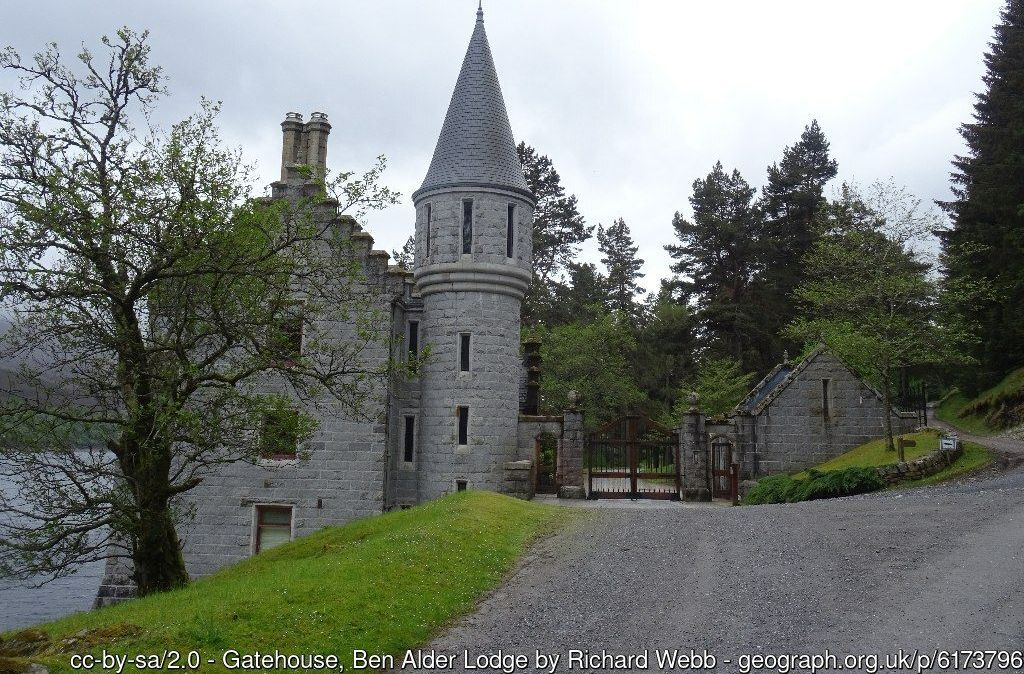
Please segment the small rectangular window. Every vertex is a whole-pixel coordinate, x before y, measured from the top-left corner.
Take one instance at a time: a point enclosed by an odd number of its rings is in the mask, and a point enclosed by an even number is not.
[[[417,369],[419,350],[419,325],[418,321],[409,321],[408,326],[408,362],[413,371]]]
[[[298,440],[293,424],[294,413],[283,410],[275,410],[264,415],[260,433],[259,444],[260,454],[263,458],[276,459],[291,459],[296,457]]]
[[[415,416],[406,416],[404,419],[404,438],[403,461],[407,463],[413,462],[414,456],[415,428]]]
[[[473,229],[473,200],[463,200],[462,249],[463,254],[468,254],[472,252]]]
[[[425,244],[424,258],[430,257],[431,239],[432,213],[432,205],[428,203],[426,207]]]
[[[830,419],[830,395],[831,379],[822,379],[822,414],[825,419]]]
[[[288,506],[257,506],[256,538],[254,552],[258,552],[269,549],[290,541],[292,529],[292,508]]]
[[[515,208],[514,204],[508,204],[507,213],[506,254],[508,258],[514,257],[514,236],[515,232],[514,227],[514,216]]]
[[[459,368],[461,372],[470,372],[470,355],[471,335],[468,333],[460,333],[460,364]]]
[[[461,406],[457,408],[458,424],[458,445],[468,445],[468,431],[469,409],[470,408]]]
[[[463,492],[467,490],[468,483],[467,480],[461,479],[456,480],[456,488],[457,492]]]

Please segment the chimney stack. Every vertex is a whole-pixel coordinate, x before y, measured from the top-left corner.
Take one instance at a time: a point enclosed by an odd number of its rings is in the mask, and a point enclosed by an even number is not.
[[[314,179],[322,180],[326,173],[327,142],[331,127],[326,114],[321,112],[315,112],[310,115],[310,120],[304,124],[302,114],[295,112],[289,112],[281,124],[283,133],[281,179],[285,182],[305,182],[310,179],[295,170],[299,166],[308,166],[313,172]]]

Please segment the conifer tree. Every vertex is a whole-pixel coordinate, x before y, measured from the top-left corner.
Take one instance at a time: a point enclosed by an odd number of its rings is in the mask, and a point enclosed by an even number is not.
[[[563,276],[569,265],[574,262],[579,250],[579,245],[591,237],[594,228],[586,226],[585,221],[578,208],[576,196],[566,194],[559,175],[549,157],[540,154],[532,147],[520,141],[517,151],[527,182],[537,201],[533,217],[533,257],[534,279],[523,305],[524,317],[529,324],[545,319]]]
[[[609,309],[620,312],[630,317],[635,317],[637,312],[636,296],[643,291],[638,282],[644,275],[642,268],[644,260],[637,257],[638,247],[631,238],[629,227],[622,218],[617,218],[607,229],[598,224],[597,235],[600,251],[605,255],[601,260],[608,270],[607,281],[608,294],[607,299]]]
[[[765,249],[763,283],[767,291],[764,332],[774,336],[796,314],[795,302],[791,294],[804,278],[801,261],[814,242],[814,217],[825,203],[824,188],[838,173],[837,162],[830,157],[830,146],[816,119],[806,126],[797,143],[784,149],[781,161],[768,167],[767,184],[763,190],[759,205],[765,216]],[[775,339],[768,355],[774,361],[786,345]]]
[[[706,177],[695,181],[690,201],[694,214],[692,222],[677,212],[673,219],[673,227],[680,243],[664,246],[675,262],[670,269],[683,278],[689,295],[696,305],[702,329],[715,353],[741,360],[749,370],[762,367],[757,345],[760,329],[756,323],[764,314],[755,297],[753,283],[758,274],[763,240],[763,220],[753,201],[755,192],[736,169],[727,174],[719,161]]]
[[[947,294],[961,323],[969,326],[979,338],[973,354],[979,364],[975,376],[966,382],[972,389],[982,388],[1001,378],[1007,371],[1024,364],[1024,236],[1024,0],[1008,0],[985,58],[986,70],[983,80],[987,89],[976,97],[973,122],[962,124],[960,131],[968,146],[967,155],[955,157],[952,179],[955,200],[940,204],[953,219],[952,229],[942,234],[945,287],[961,292]]]

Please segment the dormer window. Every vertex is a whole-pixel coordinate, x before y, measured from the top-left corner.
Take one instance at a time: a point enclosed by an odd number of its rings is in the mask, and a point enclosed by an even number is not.
[[[462,254],[470,254],[472,251],[473,229],[473,200],[469,199],[462,201],[463,207],[462,238]]]

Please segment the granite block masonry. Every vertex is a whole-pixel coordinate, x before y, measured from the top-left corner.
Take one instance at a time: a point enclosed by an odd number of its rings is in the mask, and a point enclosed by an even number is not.
[[[312,219],[332,236],[343,238],[362,279],[355,291],[366,304],[388,318],[384,336],[362,354],[366,370],[391,367],[394,375],[383,380],[361,418],[350,418],[328,404],[315,435],[293,455],[221,466],[204,476],[203,483],[180,499],[180,510],[194,514],[180,528],[188,573],[199,577],[275,544],[332,525],[418,503],[463,489],[506,491],[525,498],[533,494],[533,436],[521,446],[520,437],[535,431],[531,425],[520,433],[520,388],[526,377],[520,341],[521,302],[532,276],[532,223],[535,201],[523,174],[480,10],[426,177],[412,197],[415,216],[415,259],[411,271],[390,264],[387,252],[373,249],[373,237],[339,209],[335,199],[323,199],[312,208]],[[306,122],[300,113],[289,112],[282,123],[281,178],[272,185],[272,199],[294,201],[320,193],[326,169],[331,125],[326,114],[315,111]],[[569,415],[566,480],[569,488],[580,484],[581,422],[577,412]],[[123,598],[132,572],[122,564],[110,564],[102,604]],[[336,340],[350,340],[360,328],[352,321],[314,327]],[[546,429],[562,437],[562,417],[553,417]],[[394,363],[414,365],[411,375]]]

